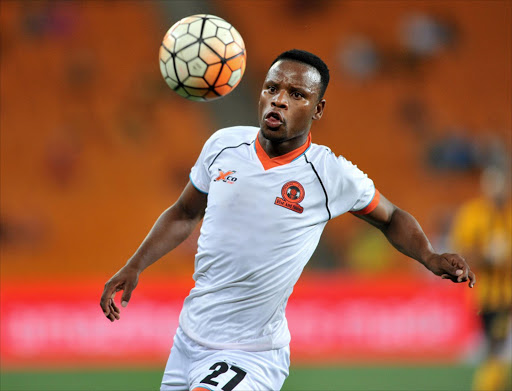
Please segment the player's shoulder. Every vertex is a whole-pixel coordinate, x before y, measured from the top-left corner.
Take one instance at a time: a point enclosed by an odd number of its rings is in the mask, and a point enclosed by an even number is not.
[[[343,156],[339,156],[334,153],[330,148],[324,145],[320,145],[315,143],[312,143],[310,148],[306,152],[306,157],[308,161],[314,164],[321,166],[325,166],[328,168],[333,165],[339,166],[339,159],[346,160]]]
[[[310,158],[314,159],[323,158],[327,156],[334,155],[333,151],[328,147],[327,146],[314,143],[311,143],[311,145],[309,149],[308,147],[307,153]]]
[[[460,212],[466,215],[470,218],[475,218],[475,216],[483,216],[489,213],[493,208],[489,200],[482,196],[480,196],[469,200],[462,204],[460,208]]]
[[[206,144],[213,148],[217,148],[234,147],[244,143],[250,145],[254,141],[259,130],[259,128],[252,126],[233,126],[220,129],[213,133],[208,140]]]
[[[338,155],[326,146],[313,143],[306,154],[306,158],[314,165],[316,169],[329,173],[333,170],[337,172],[351,172],[355,169],[357,169],[357,165],[353,163],[344,156],[342,155]]]

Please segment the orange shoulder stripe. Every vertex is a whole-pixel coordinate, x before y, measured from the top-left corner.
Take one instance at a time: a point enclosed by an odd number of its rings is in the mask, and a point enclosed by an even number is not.
[[[375,188],[375,193],[373,198],[371,202],[363,209],[358,211],[351,212],[351,213],[359,215],[364,215],[370,213],[378,206],[380,199],[380,192],[376,189]]]

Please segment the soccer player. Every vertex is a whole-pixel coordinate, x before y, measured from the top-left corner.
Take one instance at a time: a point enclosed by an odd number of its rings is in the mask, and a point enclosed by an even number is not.
[[[482,195],[471,199],[461,205],[454,218],[451,235],[453,248],[461,249],[474,260],[474,265],[479,275],[479,288],[477,292],[479,312],[482,322],[486,345],[486,358],[474,374],[473,391],[503,391],[511,388],[510,380],[512,356],[512,210],[512,201],[510,197],[510,179],[503,167],[490,166],[484,170],[481,179]]]
[[[259,101],[259,127],[240,126],[219,130],[210,137],[191,171],[190,180],[178,200],[159,217],[151,231],[128,262],[106,283],[100,304],[105,315],[111,322],[120,318],[120,310],[113,301],[116,292],[122,290],[121,305],[126,307],[142,271],[178,245],[190,234],[199,221],[203,219],[195,261],[194,286],[184,303],[173,345],[162,380],[161,390],[236,390],[279,390],[288,376],[290,336],[285,316],[285,307],[294,285],[318,244],[323,229],[328,221],[348,211],[378,228],[399,251],[420,262],[433,273],[457,283],[468,281],[471,288],[475,283],[475,276],[464,259],[456,254],[437,254],[414,217],[397,207],[380,194],[370,178],[345,158],[336,156],[329,148],[311,143],[311,124],[322,117],[326,102],[323,98],[329,81],[329,70],[321,59],[306,51],[292,50],[280,54],[271,65],[263,84]]]

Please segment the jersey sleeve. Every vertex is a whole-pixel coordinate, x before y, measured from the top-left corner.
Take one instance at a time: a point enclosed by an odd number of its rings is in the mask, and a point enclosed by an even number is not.
[[[215,132],[206,142],[203,147],[201,152],[196,162],[192,168],[189,177],[191,182],[196,189],[203,193],[208,193],[211,180],[209,170],[209,166],[214,157],[212,156],[213,146],[215,143],[218,136]]]
[[[201,152],[196,162],[192,168],[189,177],[191,182],[198,191],[205,193],[209,193],[210,184],[212,180],[212,173],[209,169],[221,152],[227,148],[232,148],[240,143],[249,143],[255,138],[259,128],[246,126],[237,126],[220,129],[213,133],[205,143]]]
[[[455,215],[453,219],[451,230],[449,238],[450,242],[450,246],[458,251],[465,252],[470,252],[476,243],[481,243],[484,236],[483,233],[487,231],[489,227],[489,223],[486,219],[486,210],[480,207],[478,199],[477,201],[469,202],[461,206]]]
[[[330,188],[332,201],[329,204],[335,217],[346,212],[351,212],[355,214],[366,214],[371,212],[379,203],[380,195],[373,182],[367,175],[355,165],[341,156],[335,159],[330,170],[331,172],[329,176],[332,180]]]

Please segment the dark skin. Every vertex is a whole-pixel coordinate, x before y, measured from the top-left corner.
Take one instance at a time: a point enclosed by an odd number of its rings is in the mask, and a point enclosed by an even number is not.
[[[204,215],[207,203],[207,195],[199,192],[189,181],[176,203],[162,213],[147,236],[133,256],[129,259],[126,265],[122,268],[106,283],[100,301],[100,305],[106,317],[112,321],[120,318],[120,311],[113,299],[118,291],[123,291],[121,298],[121,306],[126,307],[137,284],[140,273],[149,266],[176,247],[188,237]]]
[[[271,67],[263,84],[260,96],[258,112],[260,123],[259,142],[270,158],[285,154],[303,145],[306,141],[313,121],[318,120],[322,117],[325,106],[325,99],[319,99],[320,75],[316,69],[308,65],[293,61],[279,61]],[[272,127],[268,125],[265,119],[270,113],[274,113],[281,117],[280,125]]]
[[[278,62],[271,67],[264,82],[259,103],[260,130],[258,137],[263,148],[270,157],[283,155],[303,145],[306,141],[313,121],[321,119],[325,106],[325,100],[320,98],[320,75],[314,67],[298,62],[285,60]],[[188,237],[204,215],[207,204],[207,195],[200,192],[189,182],[176,203],[161,214],[150,232],[136,252],[128,261],[105,285],[100,304],[105,315],[111,322],[120,319],[120,309],[116,306],[114,299],[117,292],[123,291],[121,298],[122,307],[126,307],[136,286],[141,272],[177,246]],[[439,254],[435,252],[419,224],[413,216],[397,207],[381,195],[379,205],[369,214],[357,216],[382,231],[388,240],[397,250],[421,263],[434,274],[457,283],[467,282],[472,288],[476,281],[475,276],[463,257],[457,254]]]

